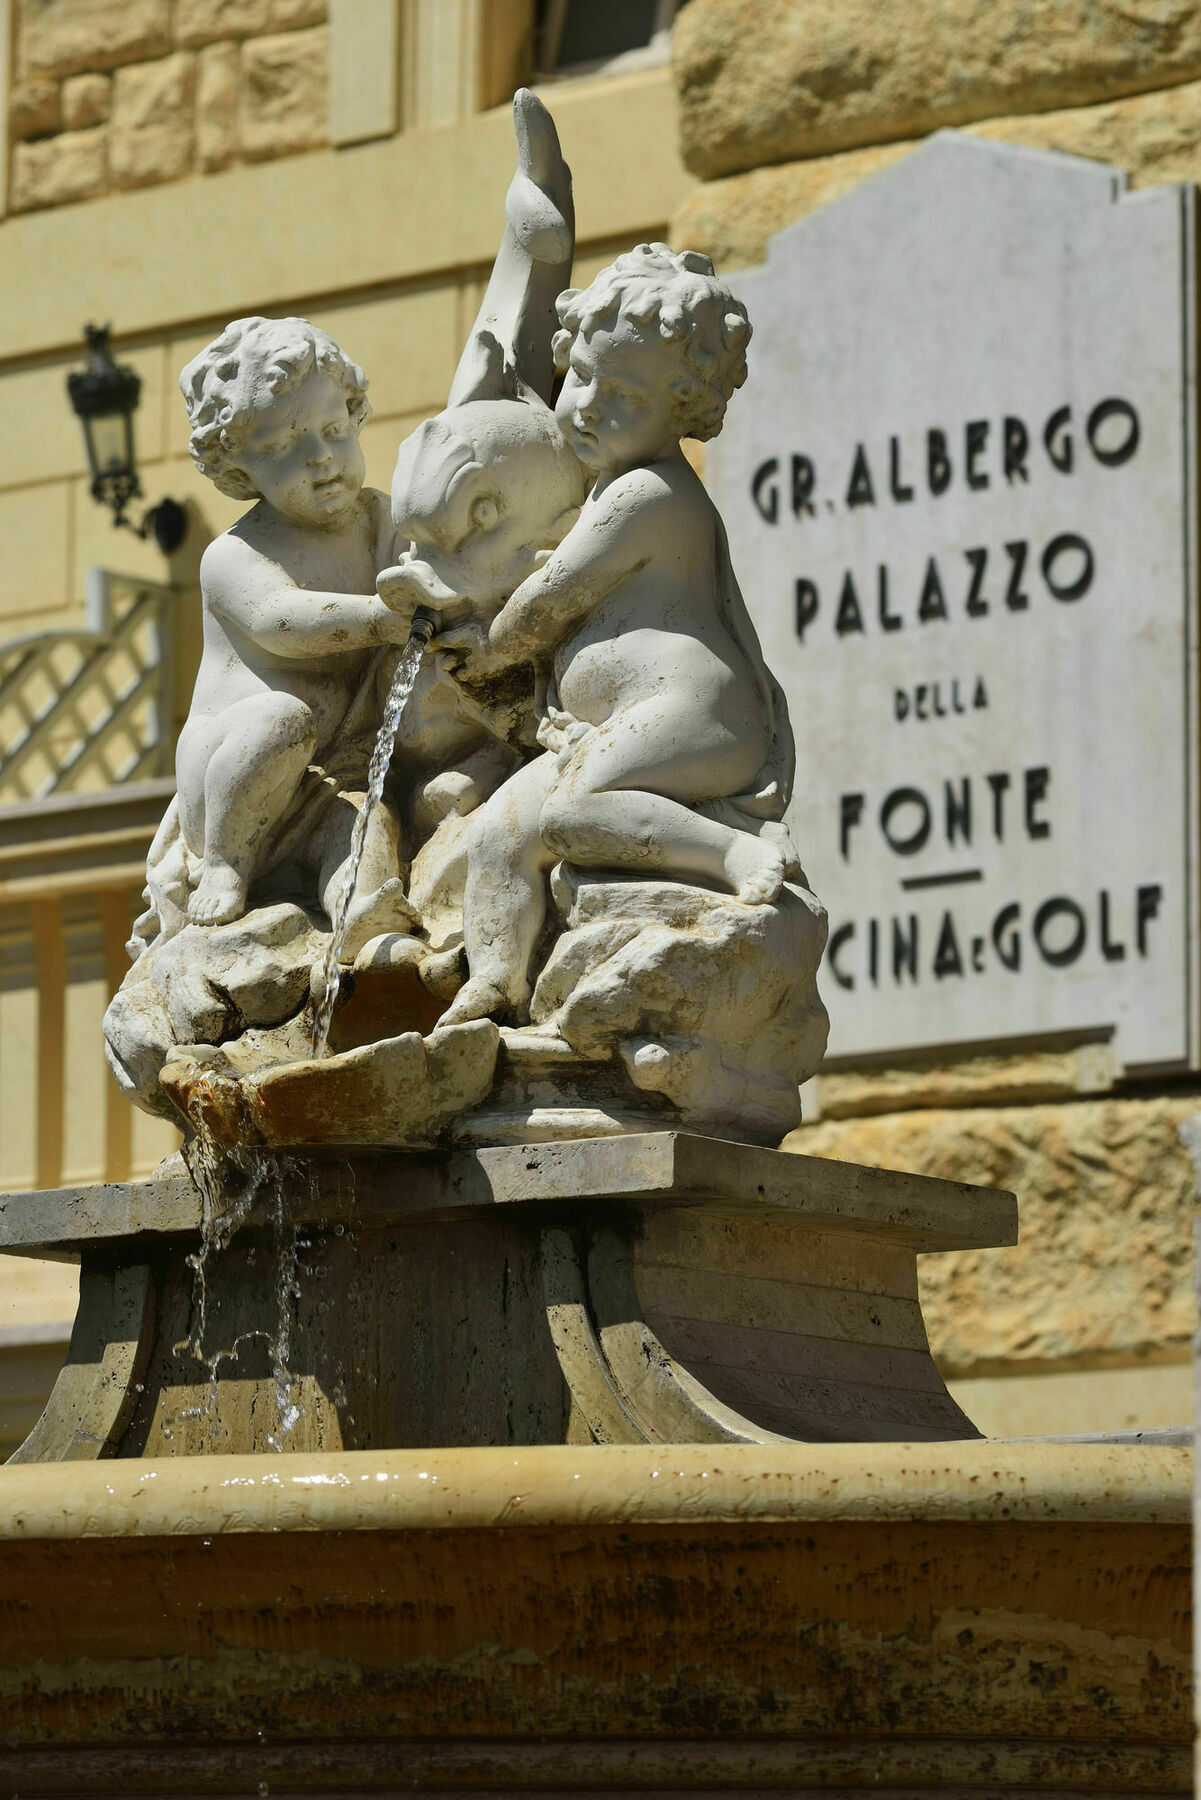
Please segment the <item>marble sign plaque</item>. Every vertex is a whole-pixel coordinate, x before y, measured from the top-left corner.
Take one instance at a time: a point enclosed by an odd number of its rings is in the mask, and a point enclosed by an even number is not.
[[[1109,1038],[1125,1067],[1197,1066],[1194,193],[1190,185],[1128,193],[1122,174],[1098,163],[995,145],[950,131],[773,241],[766,264],[736,277],[755,328],[748,383],[709,454],[709,479],[766,655],[788,692],[800,753],[792,819],[809,878],[831,913],[823,989],[832,1019],[830,1057],[856,1059],[921,1048]]]

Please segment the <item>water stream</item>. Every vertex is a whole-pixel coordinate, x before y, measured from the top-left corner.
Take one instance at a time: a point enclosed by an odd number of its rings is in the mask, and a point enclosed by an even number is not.
[[[410,634],[396,667],[369,767],[366,793],[354,826],[350,851],[331,917],[331,934],[321,967],[321,981],[312,1034],[312,1059],[319,1060],[328,1054],[330,1029],[341,982],[341,958],[346,935],[349,910],[354,895],[372,813],[381,797],[404,709],[415,682],[422,656],[436,628],[436,621],[424,608],[415,611]]]

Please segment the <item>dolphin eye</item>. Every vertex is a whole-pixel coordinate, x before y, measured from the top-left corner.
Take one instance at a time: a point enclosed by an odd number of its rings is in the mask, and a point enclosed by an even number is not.
[[[470,516],[474,527],[482,532],[490,531],[495,525],[499,516],[499,509],[496,501],[491,495],[481,495],[473,501],[470,511]]]

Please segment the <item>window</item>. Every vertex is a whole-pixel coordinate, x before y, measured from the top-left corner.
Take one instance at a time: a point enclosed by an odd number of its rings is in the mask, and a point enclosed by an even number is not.
[[[667,60],[670,23],[684,0],[585,0],[538,0],[535,59],[538,72],[542,77],[643,67]]]

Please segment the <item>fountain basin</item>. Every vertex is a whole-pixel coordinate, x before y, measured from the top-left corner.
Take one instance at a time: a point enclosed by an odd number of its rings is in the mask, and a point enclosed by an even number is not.
[[[6,1469],[0,1518],[0,1785],[22,1794],[625,1793],[714,1791],[1189,1793],[1190,1452],[1161,1447],[980,1443],[924,1445],[539,1447],[117,1462]]]

